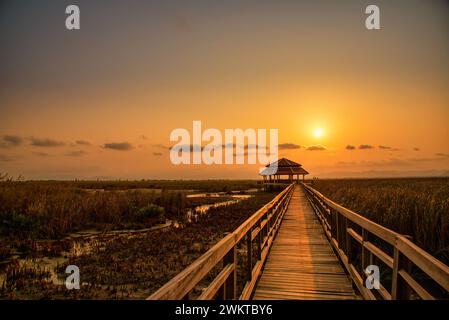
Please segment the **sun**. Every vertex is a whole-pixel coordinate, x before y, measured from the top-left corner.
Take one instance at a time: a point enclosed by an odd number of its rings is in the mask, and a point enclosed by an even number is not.
[[[313,133],[313,135],[317,138],[321,138],[323,136],[324,132],[322,128],[316,128]]]

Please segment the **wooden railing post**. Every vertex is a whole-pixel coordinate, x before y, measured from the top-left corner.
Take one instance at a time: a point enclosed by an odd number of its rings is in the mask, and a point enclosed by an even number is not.
[[[348,259],[348,263],[351,264],[352,264],[353,257],[352,256],[352,244],[351,237],[348,233],[348,220],[345,216],[343,225],[344,229],[344,231],[345,251]]]
[[[251,281],[252,277],[252,238],[251,240],[252,233],[250,232],[248,232],[246,241],[247,249],[247,267],[246,265],[247,271],[247,281]]]
[[[263,231],[260,226],[261,226],[260,220],[259,222],[259,232],[257,237],[258,241],[257,242],[257,257],[259,262],[261,259],[262,248],[263,238]]]
[[[236,274],[237,268],[237,253],[236,248],[237,244],[235,244],[233,248],[227,253],[223,259],[223,267],[227,266],[229,264],[233,264],[234,266],[232,273],[229,276],[225,282],[223,286],[223,297],[226,301],[227,300],[235,299],[237,295],[237,282],[236,284],[237,278]]]
[[[373,256],[371,252],[367,249],[365,248],[364,244],[369,241],[369,233],[366,229],[362,229],[362,234],[361,232],[362,240],[361,257],[362,269],[365,270],[368,266],[373,264]],[[365,274],[363,271],[363,277]]]
[[[405,280],[400,276],[399,271],[404,270],[410,273],[411,269],[411,265],[409,260],[395,247],[394,250],[394,257],[393,266],[391,298],[394,300],[405,300],[410,299],[411,293],[410,288]]]
[[[339,243],[339,236],[338,223],[339,213],[331,208],[331,212],[333,216],[333,220],[332,231],[333,229],[332,235],[335,240],[336,238],[337,243]]]
[[[338,214],[338,241],[339,247],[346,255],[347,257],[346,242],[345,236],[347,233],[345,227],[345,217],[339,213]]]

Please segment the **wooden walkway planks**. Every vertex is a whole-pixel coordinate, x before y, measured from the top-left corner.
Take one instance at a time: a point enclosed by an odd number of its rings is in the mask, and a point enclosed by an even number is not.
[[[291,200],[269,254],[261,277],[257,285],[253,298],[257,300],[264,299],[359,299],[359,297],[355,294],[350,281],[327,239],[321,226],[301,186],[296,186]]]

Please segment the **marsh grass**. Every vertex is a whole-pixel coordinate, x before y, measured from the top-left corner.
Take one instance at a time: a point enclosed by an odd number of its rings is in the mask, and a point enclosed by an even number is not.
[[[7,239],[58,239],[70,232],[91,228],[106,229],[139,228],[152,226],[166,218],[180,218],[186,209],[187,201],[184,192],[174,190],[159,192],[152,190],[143,191],[131,189],[123,191],[88,191],[77,187],[73,184],[59,184],[10,181],[0,183],[0,237]]]
[[[207,215],[203,215],[198,221],[187,224],[182,228],[171,227],[166,229],[150,232],[111,237],[104,236],[104,242],[97,238],[97,244],[93,246],[91,251],[69,257],[67,262],[56,270],[61,278],[65,277],[64,271],[66,264],[73,264],[78,265],[82,273],[82,290],[69,291],[58,285],[52,284],[47,274],[40,273],[38,269],[17,270],[11,275],[13,268],[9,271],[8,279],[0,290],[0,298],[15,299],[40,299],[44,298],[59,299],[141,299],[147,297],[181,271],[228,233],[232,231],[256,211],[274,197],[275,193],[258,192],[252,197],[231,205],[211,208]]]
[[[413,242],[445,263],[449,265],[449,178],[410,178],[406,179],[368,179],[338,180],[315,180],[313,187],[332,200],[378,223],[399,233],[411,236]]]

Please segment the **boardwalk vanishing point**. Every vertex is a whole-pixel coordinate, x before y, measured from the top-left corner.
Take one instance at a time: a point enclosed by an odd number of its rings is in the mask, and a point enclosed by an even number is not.
[[[281,227],[274,241],[260,279],[255,290],[254,299],[312,299],[316,300],[329,299],[357,299],[349,277],[345,272],[331,246],[317,217],[302,188],[296,185],[290,203],[283,219]]]
[[[309,185],[298,181],[290,184],[271,201],[255,213],[234,231],[226,236],[190,265],[149,297],[150,300],[161,299],[238,299],[242,300],[255,299],[321,300],[374,299],[392,300],[399,299],[435,299],[433,294],[435,286],[429,290],[421,280],[424,274],[427,284],[432,281],[447,295],[449,291],[449,267],[416,245],[407,237],[386,228],[330,200]],[[377,289],[367,288],[366,283],[367,276],[364,271],[369,265],[379,265],[383,273],[388,275],[388,281],[381,281]],[[414,276],[419,268],[420,280]],[[203,283],[212,276],[213,280]]]

